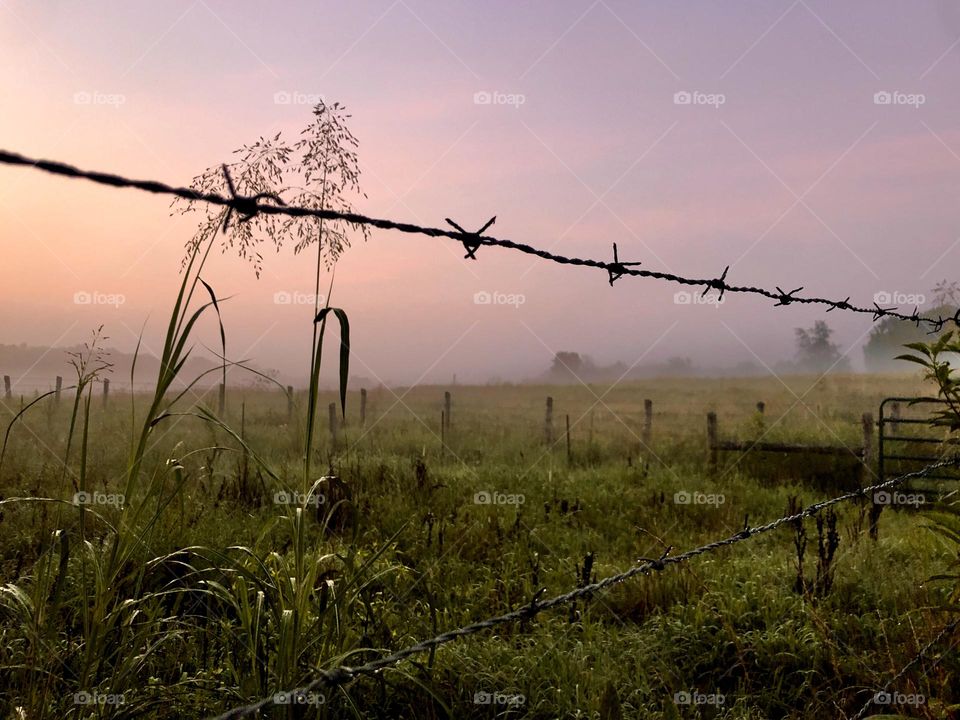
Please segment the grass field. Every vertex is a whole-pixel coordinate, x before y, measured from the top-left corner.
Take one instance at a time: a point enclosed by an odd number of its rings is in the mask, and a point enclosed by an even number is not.
[[[861,481],[857,458],[812,459],[799,455],[746,458],[724,452],[715,473],[707,467],[706,412],[717,412],[720,437],[860,447],[862,416],[887,396],[931,394],[916,376],[848,376],[771,379],[670,379],[607,386],[523,386],[370,388],[365,427],[359,427],[357,387],[351,389],[336,446],[327,432],[324,394],[314,475],[335,475],[311,489],[302,484],[303,397],[291,421],[281,391],[229,389],[224,427],[195,416],[168,416],[151,437],[137,483],[126,485],[127,467],[149,399],[112,389],[107,407],[93,394],[87,423],[71,428],[73,397],[41,401],[14,425],[0,472],[0,711],[1,718],[202,718],[306,681],[319,669],[358,664],[442,631],[523,606],[544,586],[547,597],[623,570],[672,546],[676,553],[781,516],[791,507],[836,495]],[[828,718],[853,716],[947,621],[948,586],[929,579],[945,571],[958,549],[929,530],[924,512],[884,510],[877,540],[868,538],[867,505],[847,502],[821,519],[824,549],[818,550],[818,522],[806,520],[802,587],[798,587],[798,528],[786,528],[625,583],[575,606],[462,639],[370,678],[266,712],[268,717],[451,718]],[[954,651],[905,675],[891,691],[902,702],[873,710],[926,718],[955,717],[960,699],[960,656]],[[554,397],[554,444],[544,442],[545,396]],[[642,442],[644,398],[654,400],[650,446]],[[452,427],[441,430],[444,390],[453,392]],[[696,493],[701,502],[676,502],[676,493]],[[566,415],[571,423],[569,458],[563,429]],[[0,414],[4,431],[13,412]],[[82,490],[91,504],[73,501]]]

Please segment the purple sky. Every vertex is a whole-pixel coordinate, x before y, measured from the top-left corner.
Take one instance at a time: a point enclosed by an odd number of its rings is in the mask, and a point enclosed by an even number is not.
[[[77,3],[0,1],[0,148],[179,185],[263,134],[297,131],[309,121],[309,104],[277,104],[277,92],[340,101],[352,111],[367,198],[356,203],[361,212],[435,226],[450,216],[469,228],[498,215],[490,233],[570,255],[610,258],[616,241],[623,259],[688,276],[713,277],[730,264],[729,281],[871,303],[876,292],[922,294],[960,269],[960,96],[960,5],[947,1],[581,2],[290,2],[270,8],[254,2]],[[356,374],[397,382],[523,378],[543,370],[556,350],[586,351],[600,361],[650,362],[687,354],[703,365],[774,362],[792,354],[794,328],[826,317],[857,367],[870,318],[806,308],[778,308],[756,297],[728,296],[723,306],[675,304],[673,284],[627,278],[610,288],[602,271],[563,267],[501,249],[482,248],[475,263],[448,241],[373,230],[370,241],[348,251],[338,265],[334,301],[352,317]],[[175,289],[182,248],[194,229],[185,218],[170,218],[166,200],[0,167],[0,343],[67,344],[82,340],[102,321],[116,346],[129,350],[148,316],[146,346],[157,346]],[[310,306],[276,305],[274,294],[312,292],[310,261],[289,249],[268,257],[262,279],[235,257],[217,256],[206,277],[222,295],[234,296],[224,308],[231,353],[299,377],[309,356]],[[121,306],[75,304],[76,292],[123,295]],[[523,305],[475,304],[476,292],[523,295]]]

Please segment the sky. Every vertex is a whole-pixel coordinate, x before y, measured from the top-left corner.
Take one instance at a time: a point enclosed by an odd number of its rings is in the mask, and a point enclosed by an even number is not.
[[[960,6],[949,0],[650,2],[615,0],[539,2],[404,0],[263,3],[209,0],[130,3],[0,0],[0,149],[183,186],[204,169],[228,161],[236,148],[278,131],[291,138],[309,122],[313,97],[346,105],[359,150],[363,196],[352,200],[364,214],[438,227],[449,217],[470,230],[497,216],[489,233],[567,255],[611,260],[614,241],[622,259],[688,277],[717,277],[728,264],[730,283],[785,288],[870,306],[877,294],[929,296],[933,285],[960,270],[960,159]],[[683,355],[711,367],[749,361],[766,368],[793,354],[794,329],[828,319],[836,342],[858,368],[871,318],[808,307],[778,307],[760,297],[727,295],[721,305],[685,303],[670,282],[624,278],[611,287],[601,270],[560,266],[501,248],[481,248],[473,262],[450,240],[373,229],[366,243],[359,236],[337,264],[333,301],[350,315],[353,348],[352,373],[391,384],[518,380],[542,373],[557,350],[587,353],[600,363],[648,364]],[[102,322],[113,346],[131,351],[143,327],[144,348],[157,352],[177,287],[184,244],[196,230],[190,216],[171,216],[168,199],[0,165],[0,343],[60,346],[81,342]],[[281,371],[288,379],[307,376],[312,305],[276,301],[313,292],[312,257],[295,255],[290,245],[268,255],[259,280],[248,263],[228,253],[214,257],[204,275],[222,297],[229,356]],[[198,340],[217,346],[216,324],[210,321]]]

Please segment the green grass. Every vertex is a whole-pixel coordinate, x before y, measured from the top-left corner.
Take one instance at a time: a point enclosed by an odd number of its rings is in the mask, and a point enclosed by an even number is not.
[[[0,718],[121,717],[201,718],[305,681],[318,669],[362,662],[453,627],[515,609],[544,587],[551,596],[576,586],[586,554],[593,553],[596,578],[622,571],[672,545],[676,552],[710,541],[784,514],[793,495],[807,504],[857,484],[856,462],[787,456],[744,460],[725,452],[715,475],[707,471],[706,411],[717,412],[721,438],[860,446],[860,417],[889,395],[928,394],[910,377],[832,376],[814,384],[814,378],[657,380],[608,388],[507,386],[411,389],[370,389],[365,429],[358,426],[359,387],[347,394],[347,425],[334,449],[323,424],[314,434],[313,472],[341,478],[315,487],[328,502],[298,508],[273,502],[277,491],[306,493],[303,452],[307,398],[299,395],[297,417],[289,424],[282,392],[230,389],[225,423],[239,435],[243,405],[243,446],[219,425],[195,416],[172,415],[150,432],[140,468],[131,484],[131,446],[140,443],[148,398],[139,398],[137,416],[114,380],[107,409],[93,396],[87,421],[45,400],[13,427],[0,479]],[[851,502],[838,508],[839,546],[830,593],[797,595],[793,529],[786,528],[625,584],[586,602],[450,644],[380,675],[327,694],[322,706],[272,709],[269,717],[814,718],[850,716],[946,623],[949,587],[927,579],[945,570],[958,549],[925,527],[922,513],[884,511],[877,543],[867,537],[863,508]],[[898,708],[908,717],[948,717],[959,702],[956,652],[925,672],[910,672],[896,691],[926,695],[924,705]],[[79,487],[82,447],[84,486],[91,491],[127,494],[125,508],[86,506],[84,524],[70,500]],[[685,490],[724,495],[718,506],[675,504],[674,494]],[[524,496],[520,505],[477,505],[473,496],[484,491]],[[722,705],[676,705],[678,691],[725,696]],[[543,443],[543,414],[546,395],[554,396],[555,446]],[[76,705],[76,692],[123,695],[122,705]],[[453,391],[453,424],[442,447],[440,421],[444,388]],[[655,401],[651,447],[641,443],[644,397]],[[817,529],[809,519],[806,579],[816,574]],[[484,693],[523,699],[523,703],[478,704]],[[568,464],[562,428],[570,414],[572,457]],[[318,397],[319,408],[340,398],[331,391]],[[189,394],[172,412],[191,412]],[[71,441],[70,471],[60,462]],[[762,420],[754,409],[758,399],[767,403]],[[81,443],[71,422],[88,434]]]

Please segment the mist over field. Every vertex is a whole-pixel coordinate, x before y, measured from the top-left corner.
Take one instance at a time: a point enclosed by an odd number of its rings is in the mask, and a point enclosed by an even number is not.
[[[294,138],[320,98],[346,105],[357,140],[360,194],[348,193],[358,211],[441,228],[449,217],[471,231],[497,215],[489,233],[568,255],[610,260],[614,241],[623,259],[650,269],[712,279],[728,265],[731,283],[790,290],[872,306],[930,309],[935,284],[956,277],[960,256],[956,197],[960,188],[960,102],[953,83],[960,66],[958,10],[949,1],[828,4],[823,2],[647,3],[456,4],[429,2],[289,3],[273,14],[250,2],[168,3],[108,11],[109,22],[76,4],[7,3],[0,18],[3,146],[32,155],[179,184],[234,157],[233,150],[279,132]],[[624,278],[611,288],[603,271],[560,266],[493,247],[469,261],[452,241],[375,230],[366,242],[350,231],[352,246],[338,262],[333,302],[351,310],[355,354],[366,375],[393,383],[522,380],[541,374],[560,350],[590,355],[599,365],[659,363],[688,356],[700,367],[771,366],[794,357],[795,329],[825,318],[854,370],[865,369],[862,351],[872,326],[869,316],[858,316],[728,294],[722,304],[698,303],[699,291],[652,280]],[[132,352],[144,325],[143,347],[157,355],[184,245],[196,231],[195,215],[169,215],[167,201],[129,191],[114,191],[1,166],[2,343],[60,347],[81,342],[101,322],[118,351]],[[232,353],[295,379],[307,372],[313,287],[310,255],[274,250],[268,240],[260,279],[234,251],[217,258],[206,278],[223,297]],[[204,337],[214,346],[217,326],[204,319]]]

